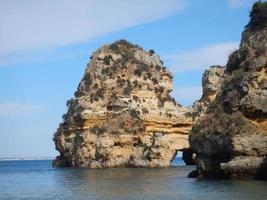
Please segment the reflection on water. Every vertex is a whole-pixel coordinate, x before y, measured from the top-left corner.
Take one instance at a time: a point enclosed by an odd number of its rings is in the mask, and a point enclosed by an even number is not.
[[[175,187],[175,182],[185,175],[184,173],[176,168],[152,169],[103,169],[81,170],[67,170],[65,169],[61,170],[60,176],[56,175],[58,184],[68,188],[69,191],[75,192],[77,188],[73,188],[73,183],[77,186],[82,195],[87,195],[89,194],[100,199],[142,199],[142,197],[150,197],[154,199],[154,197],[163,197],[161,198],[168,196],[173,197],[177,196],[172,192],[174,191],[179,192],[179,188]]]
[[[190,179],[186,177],[188,172],[192,170],[195,166],[178,166],[167,168],[146,169],[136,168],[95,169],[79,169],[65,168],[55,169],[51,168],[51,161],[10,161],[8,162],[0,162],[0,199],[88,199],[92,200],[101,199],[114,199],[118,200],[125,199],[129,200],[146,199],[151,199],[155,200],[160,199],[206,199],[218,200],[225,199],[267,199],[267,182],[253,181],[218,181]]]

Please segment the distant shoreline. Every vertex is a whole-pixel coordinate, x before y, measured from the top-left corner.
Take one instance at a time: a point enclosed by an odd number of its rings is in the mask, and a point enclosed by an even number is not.
[[[0,157],[0,162],[3,161],[16,161],[31,160],[53,160],[56,158],[54,157]],[[182,156],[177,154],[176,158],[182,158]]]
[[[52,160],[56,158],[54,157],[0,157],[0,161],[16,161],[23,160],[21,161],[26,160]]]

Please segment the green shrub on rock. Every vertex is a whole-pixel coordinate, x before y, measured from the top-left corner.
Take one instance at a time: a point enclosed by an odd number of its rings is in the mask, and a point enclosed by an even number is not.
[[[104,64],[106,65],[110,65],[110,57],[109,56],[105,56],[103,60]]]
[[[261,29],[267,25],[267,2],[257,1],[259,2],[254,3],[251,13],[250,12],[251,22],[249,24],[252,30],[256,30]]]
[[[206,115],[202,117],[199,121],[194,124],[190,133],[190,141],[201,140],[206,139],[213,135],[230,136],[236,135],[239,134],[250,134],[255,133],[257,129],[256,128],[254,124],[253,124],[244,117],[242,113],[238,112],[230,113],[225,113],[221,107],[218,107],[214,112],[206,114]]]
[[[150,49],[149,52],[150,56],[151,56],[156,52],[152,49]]]

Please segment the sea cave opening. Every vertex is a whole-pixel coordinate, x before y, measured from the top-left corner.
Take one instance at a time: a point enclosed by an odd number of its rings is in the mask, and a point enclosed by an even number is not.
[[[183,156],[183,152],[182,150],[178,150],[178,152],[177,150],[171,162],[171,166],[182,166],[186,165],[186,164],[183,159],[182,156]]]
[[[171,162],[171,166],[180,166],[191,165],[195,165],[194,157],[195,155],[192,149],[189,148],[185,149],[177,150]]]

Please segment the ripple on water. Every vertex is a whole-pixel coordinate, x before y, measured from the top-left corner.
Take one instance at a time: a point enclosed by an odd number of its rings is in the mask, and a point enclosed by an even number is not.
[[[125,199],[129,200],[148,199],[158,200],[161,199],[201,200],[244,199],[252,200],[257,199],[267,200],[267,182],[257,181],[229,181],[199,180],[186,178],[187,174],[194,169],[194,166],[178,166],[167,168],[156,168],[152,169],[136,168],[93,169],[84,169],[64,168],[52,169],[50,159],[45,161],[0,161],[0,199],[79,199],[101,200],[105,199],[110,200],[116,199],[117,200]]]

